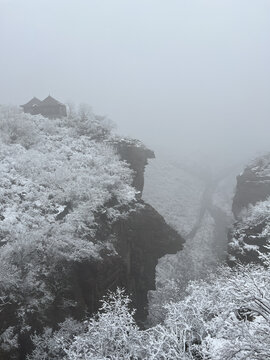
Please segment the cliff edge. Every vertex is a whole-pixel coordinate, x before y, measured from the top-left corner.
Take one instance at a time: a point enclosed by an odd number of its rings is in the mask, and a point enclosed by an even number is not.
[[[230,264],[232,265],[237,261],[244,263],[257,262],[261,262],[259,253],[262,254],[270,250],[267,248],[270,230],[270,153],[255,160],[247,166],[243,173],[237,177],[237,185],[232,207],[236,220],[232,229],[229,235],[228,258]]]
[[[155,269],[159,258],[168,253],[175,253],[182,249],[183,240],[179,234],[170,227],[156,210],[141,199],[144,183],[144,170],[148,158],[154,158],[154,153],[137,140],[119,138],[111,133],[110,127],[103,117],[99,117],[92,113],[75,114],[71,117],[51,120],[38,115],[26,114],[15,108],[0,107],[0,170],[3,176],[0,180],[1,203],[0,208],[0,291],[1,305],[0,318],[0,358],[24,360],[34,347],[31,338],[35,333],[41,334],[48,328],[53,332],[61,322],[70,317],[81,321],[98,310],[102,298],[109,290],[113,291],[118,287],[124,287],[130,295],[133,307],[137,308],[136,319],[141,323],[147,318],[147,292],[155,288]]]

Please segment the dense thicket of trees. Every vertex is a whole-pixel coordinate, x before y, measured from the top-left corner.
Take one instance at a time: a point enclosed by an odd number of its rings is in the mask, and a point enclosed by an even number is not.
[[[129,309],[129,298],[120,290],[105,299],[96,317],[79,324],[69,319],[61,325],[59,330],[54,333],[49,330],[42,336],[34,338],[36,348],[29,360],[47,359],[46,354],[50,354],[50,359],[66,359],[70,360],[81,359],[172,359],[184,359],[243,360],[266,359],[270,357],[270,342],[269,338],[270,328],[270,270],[266,262],[262,265],[238,266],[233,269],[226,267],[221,267],[216,274],[210,274],[206,280],[190,282],[185,295],[181,300],[168,301],[164,308],[165,312],[165,318],[163,322],[146,330],[140,330],[136,325],[133,318],[134,311]]]
[[[98,213],[106,217],[107,225],[112,224],[118,219],[127,215],[130,204],[134,203],[136,190],[132,187],[132,172],[126,163],[120,160],[114,149],[108,144],[114,140],[110,133],[111,125],[105,118],[95,116],[88,107],[81,107],[79,112],[65,119],[51,120],[38,116],[21,113],[19,109],[1,106],[0,111],[0,239],[1,243],[0,254],[0,304],[2,312],[0,331],[0,347],[6,350],[10,347],[16,347],[19,335],[31,328],[34,319],[39,319],[39,328],[46,319],[46,311],[60,297],[62,302],[59,306],[65,307],[72,306],[69,301],[59,295],[64,288],[68,289],[69,285],[65,275],[68,271],[70,264],[91,259],[100,260],[100,251],[115,254],[113,240],[108,236],[101,241],[95,236],[99,228]],[[4,314],[9,317],[10,322],[6,322]]]

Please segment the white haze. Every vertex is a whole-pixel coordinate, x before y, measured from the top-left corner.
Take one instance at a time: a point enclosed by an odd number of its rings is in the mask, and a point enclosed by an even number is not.
[[[270,0],[264,0],[54,0],[0,0],[0,103],[22,104],[28,101],[34,95],[42,99],[49,93],[61,101],[88,102],[93,106],[95,112],[107,115],[118,124],[119,132],[145,141],[147,145],[155,149],[161,146],[175,153],[204,158],[211,162],[236,162],[269,148],[270,120],[270,70]]]

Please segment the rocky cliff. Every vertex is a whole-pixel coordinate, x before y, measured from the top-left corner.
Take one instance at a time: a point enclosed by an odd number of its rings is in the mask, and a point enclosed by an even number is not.
[[[183,238],[165,222],[163,218],[153,207],[141,200],[144,182],[144,170],[148,159],[155,157],[154,153],[138,141],[122,139],[117,139],[114,144],[121,159],[126,161],[134,172],[133,186],[138,190],[137,202],[134,204],[134,208],[125,219],[122,218],[113,224],[112,228],[107,226],[106,215],[102,215],[103,219],[98,216],[101,225],[101,229],[99,233],[100,239],[109,235],[115,239],[114,244],[117,254],[114,256],[104,254],[103,260],[95,264],[91,264],[87,271],[87,266],[83,265],[84,270],[77,272],[84,275],[80,285],[81,291],[88,292],[86,303],[87,308],[92,312],[96,311],[99,305],[99,300],[109,289],[113,290],[118,286],[124,286],[130,294],[133,302],[133,306],[137,309],[136,316],[139,321],[145,320],[147,313],[147,294],[149,290],[155,289],[155,269],[159,258],[169,253],[175,253],[181,249],[184,242]]]
[[[116,238],[114,246],[117,252],[114,256],[105,254],[104,253],[102,261],[92,262],[86,262],[78,265],[73,270],[72,279],[74,300],[79,303],[82,311],[86,310],[91,313],[96,312],[100,304],[99,300],[106,294],[108,290],[115,290],[117,286],[124,287],[131,296],[133,306],[137,309],[136,314],[136,319],[140,322],[145,320],[147,315],[147,294],[149,290],[155,289],[155,269],[159,258],[168,253],[174,253],[182,248],[183,239],[171,228],[167,225],[162,217],[151,206],[140,201],[141,208],[126,219],[122,219],[115,223],[110,233]]]
[[[116,138],[110,142],[116,149],[121,159],[126,161],[134,172],[133,181],[133,186],[137,189],[138,193],[138,198],[141,198],[144,185],[144,171],[149,159],[155,158],[154,152],[143,145],[140,141],[132,139],[120,138]]]
[[[270,155],[268,154],[256,159],[251,164],[246,167],[242,174],[237,177],[237,183],[235,195],[233,201],[232,209],[235,217],[238,218],[241,211],[246,208],[251,204],[253,205],[259,201],[264,201],[270,194]]]
[[[155,269],[159,258],[167,254],[172,254],[182,249],[183,238],[165,222],[163,218],[153,207],[141,200],[144,181],[144,170],[148,159],[154,157],[154,153],[137,141],[120,139],[113,142],[122,160],[127,161],[134,173],[133,186],[138,190],[138,197],[133,209],[126,218],[122,218],[115,222],[111,228],[105,214],[96,214],[96,219],[100,224],[100,229],[97,234],[98,239],[105,241],[107,237],[114,238],[115,255],[103,253],[102,261],[86,262],[76,265],[70,272],[70,286],[72,290],[72,299],[79,305],[75,309],[75,316],[78,311],[81,316],[86,309],[90,313],[96,312],[100,304],[100,299],[110,290],[115,290],[117,286],[124,287],[131,296],[133,306],[137,309],[135,316],[139,322],[144,321],[147,315],[147,294],[149,290],[155,289]]]
[[[258,158],[245,168],[242,174],[237,177],[237,185],[232,208],[236,221],[229,235],[229,244],[228,251],[230,264],[232,264],[237,260],[243,263],[256,262],[260,262],[258,251],[263,253],[269,250],[264,247],[268,244],[270,224],[270,203],[269,199],[270,195],[270,154]]]
[[[179,234],[168,225],[160,214],[152,207],[141,200],[144,181],[144,169],[147,163],[147,159],[154,157],[154,153],[137,141],[113,139],[109,142],[116,148],[120,158],[128,163],[133,172],[133,185],[137,191],[137,198],[128,204],[121,205],[117,199],[112,198],[94,214],[94,221],[97,226],[95,238],[88,238],[95,244],[107,243],[112,245],[101,250],[99,258],[91,258],[80,261],[64,259],[59,262],[43,255],[36,265],[41,261],[44,267],[48,267],[47,276],[37,274],[34,270],[33,274],[42,285],[42,289],[33,289],[27,293],[21,291],[21,288],[14,288],[14,302],[4,304],[4,311],[0,312],[0,322],[3,339],[0,335],[0,343],[7,335],[16,338],[18,345],[14,348],[8,345],[0,348],[0,359],[25,359],[32,349],[31,336],[36,332],[41,334],[46,327],[56,329],[59,323],[70,317],[81,320],[97,311],[100,306],[100,300],[110,290],[114,290],[118,287],[124,287],[130,295],[133,307],[137,309],[136,318],[139,324],[143,323],[147,315],[147,294],[149,290],[155,289],[155,269],[159,258],[169,253],[175,253],[182,249],[183,240]],[[61,213],[56,216],[57,223],[64,222],[72,209],[72,205],[68,204]],[[25,309],[29,308],[31,303],[31,310],[25,312],[23,325],[18,318],[20,308]],[[111,212],[115,209],[122,214],[118,219],[110,221]],[[46,299],[46,289],[50,290],[51,298]],[[38,255],[29,254],[31,260]],[[33,299],[37,300],[36,306]]]

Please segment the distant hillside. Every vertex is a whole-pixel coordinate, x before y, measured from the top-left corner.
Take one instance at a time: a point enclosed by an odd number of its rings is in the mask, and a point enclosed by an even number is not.
[[[192,169],[192,164],[188,167],[176,159],[171,154],[167,154],[160,151],[156,153],[156,160],[150,160],[145,173],[145,184],[143,198],[152,205],[163,215],[167,222],[185,237],[193,228],[199,216],[201,200],[204,189],[204,183],[203,174],[196,173],[196,168]],[[202,175],[202,179],[198,176]]]

